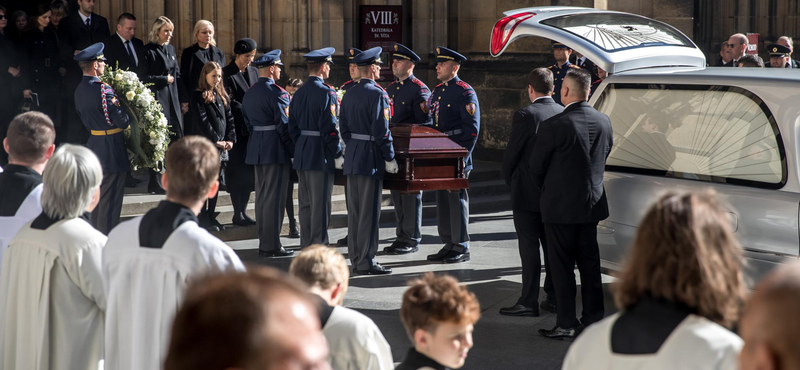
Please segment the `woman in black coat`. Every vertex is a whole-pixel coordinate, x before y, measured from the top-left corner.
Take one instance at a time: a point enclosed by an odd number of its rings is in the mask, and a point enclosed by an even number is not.
[[[5,31],[8,24],[8,19],[6,9],[0,5],[0,13],[3,17],[0,21],[0,88],[0,120],[0,143],[6,136],[8,125],[11,121],[17,112],[18,92],[15,95],[15,89],[10,87],[16,86],[20,75],[19,62],[16,50],[12,40],[7,36]],[[0,150],[0,166],[4,166],[8,161],[6,150]]]
[[[246,125],[241,103],[247,90],[258,81],[258,70],[250,65],[254,58],[257,46],[254,40],[247,38],[236,42],[234,49],[235,59],[223,69],[223,82],[231,101],[231,109],[234,119],[236,135],[236,144],[230,152],[229,161],[225,169],[227,190],[230,195],[234,213],[232,221],[234,225],[245,226],[256,225],[255,221],[246,214],[246,207],[249,201],[250,195],[254,190],[255,177],[253,165],[247,165],[245,161],[249,132]]]
[[[215,62],[208,62],[201,70],[201,75],[197,89],[192,93],[188,112],[193,130],[192,134],[203,136],[209,139],[220,151],[221,170],[229,160],[229,150],[233,148],[236,137],[230,100],[224,89],[221,66]],[[212,231],[225,230],[223,226],[217,221],[215,211],[218,195],[209,199],[199,218],[201,225]]]
[[[150,42],[144,48],[143,82],[153,84],[150,88],[161,105],[169,126],[171,141],[177,140],[184,136],[181,108],[180,109],[178,86],[181,80],[175,50],[169,43],[175,26],[167,17],[161,16],[154,23],[149,36]]]
[[[191,94],[197,89],[201,71],[206,63],[212,61],[220,65],[225,65],[225,55],[216,45],[214,27],[211,22],[205,20],[201,20],[196,23],[193,33],[196,43],[189,47],[183,50],[181,58],[181,68],[180,66],[181,78],[179,88],[180,99],[182,111],[185,114],[188,110]],[[193,130],[189,127],[184,127],[184,133],[190,134]]]
[[[46,114],[59,126],[57,113],[59,102],[61,96],[62,76],[59,71],[61,61],[57,36],[52,27],[49,27],[51,11],[48,4],[40,4],[37,8],[37,13],[30,19],[22,36],[22,41],[20,45],[20,63],[21,81],[23,92],[23,98],[32,99],[34,93],[40,105],[34,109]]]

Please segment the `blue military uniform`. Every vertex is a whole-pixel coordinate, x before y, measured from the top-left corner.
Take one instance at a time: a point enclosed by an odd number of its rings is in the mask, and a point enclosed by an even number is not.
[[[338,88],[346,93],[350,88],[358,85],[358,79],[352,79],[347,81]],[[352,62],[354,58],[364,51],[357,48],[350,48],[348,52],[348,61],[352,64],[356,64]],[[338,246],[342,247],[347,245],[347,235],[337,241]],[[345,190],[345,197],[347,200],[347,193]]]
[[[288,92],[276,84],[272,78],[260,76],[257,81],[246,93],[242,102],[242,108],[250,137],[247,147],[246,163],[255,165],[256,216],[259,236],[259,251],[269,256],[285,256],[294,253],[281,248],[280,235],[284,215],[283,202],[288,193],[291,161],[294,145],[289,134],[288,128],[290,97]],[[284,65],[280,60],[281,50],[272,50],[250,64],[259,69]]]
[[[403,80],[396,80],[386,87],[393,104],[394,110],[391,123],[413,123],[426,125],[431,124],[431,118],[428,113],[428,100],[431,94],[429,87],[412,74]],[[401,44],[395,44],[392,59],[404,60],[408,60],[416,64],[422,59],[411,50]]]
[[[547,67],[553,74],[554,90],[553,96],[554,101],[558,103],[563,105],[561,101],[561,88],[564,79],[567,73],[571,69],[581,69],[579,66],[572,64],[567,60],[563,65],[559,66],[558,63]],[[559,48],[566,48],[568,47],[560,43],[554,43],[553,46],[554,49]]]
[[[352,79],[347,81],[338,88],[341,90],[347,91],[351,88],[357,85],[359,81]],[[350,48],[349,51],[348,59],[351,64],[352,60],[361,53],[363,52],[362,50],[355,48]]]
[[[119,223],[126,176],[130,168],[123,130],[129,126],[130,119],[112,88],[104,83],[96,76],[84,75],[81,82],[75,91],[75,101],[77,113],[85,127],[89,130],[91,135],[88,140],[86,146],[96,154],[103,168],[104,176],[101,186],[101,199],[92,215],[92,223],[95,228],[106,234]],[[103,60],[103,43],[96,43],[78,53],[73,57],[76,61],[89,62],[97,60]]]
[[[428,125],[432,123],[428,107],[428,100],[431,94],[429,88],[412,74],[405,79],[392,82],[387,88],[394,110],[390,124],[417,124]],[[422,203],[422,192],[406,193],[391,190],[396,219],[396,241],[390,246],[383,249],[387,254],[404,254],[416,252],[421,239]],[[415,64],[422,60],[417,54],[402,44],[395,44],[392,59],[397,60],[407,60]]]
[[[298,171],[301,233],[301,248],[313,244],[328,244],[328,235],[327,230],[331,213],[330,202],[335,170],[335,159],[341,157],[342,153],[337,126],[338,99],[334,88],[327,84],[319,76],[310,76],[307,80],[295,93],[290,103],[289,132],[295,144],[295,154],[292,167]],[[335,48],[325,48],[313,51],[305,55],[307,63],[332,63],[331,55],[335,52]]]
[[[468,155],[465,159],[465,172],[467,177],[473,166],[472,161],[472,153],[478,137],[480,125],[480,111],[477,96],[473,88],[456,76],[450,80],[439,84],[434,88],[429,101],[430,113],[435,128],[449,136],[449,138],[469,151]],[[462,262],[469,260],[469,236],[468,232],[469,204],[468,193],[466,189],[451,193],[445,190],[437,191],[437,219],[439,235],[445,245],[437,254],[427,256],[429,261]],[[452,50],[442,47],[436,47],[437,63],[452,61],[460,63],[466,60],[464,56]]]
[[[382,186],[386,163],[394,160],[394,152],[389,124],[391,117],[391,107],[387,93],[374,80],[363,78],[344,97],[342,102],[340,128],[347,147],[344,165],[344,173],[347,177],[348,223],[348,251],[352,266],[360,273],[390,273],[391,270],[380,266],[375,259],[379,240],[378,230],[380,215]],[[376,47],[363,52],[354,58],[353,62],[361,66],[382,63],[380,59],[381,47]]]

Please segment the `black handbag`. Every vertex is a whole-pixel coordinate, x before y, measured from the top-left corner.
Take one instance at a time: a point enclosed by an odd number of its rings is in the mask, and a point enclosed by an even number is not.
[[[19,114],[26,113],[32,111],[36,111],[38,107],[31,98],[25,98],[20,104],[18,108],[18,112]]]

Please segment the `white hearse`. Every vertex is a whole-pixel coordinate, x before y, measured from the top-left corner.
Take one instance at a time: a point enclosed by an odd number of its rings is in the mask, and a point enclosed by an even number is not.
[[[614,144],[607,161],[605,183],[611,216],[598,226],[598,240],[603,268],[619,270],[646,208],[666,189],[689,190],[712,188],[731,205],[730,219],[744,249],[749,277],[756,281],[777,264],[799,259],[800,247],[798,216],[800,209],[800,169],[798,165],[800,114],[800,72],[788,69],[706,67],[705,56],[690,39],[670,25],[634,14],[575,7],[538,7],[509,11],[494,25],[491,42],[491,55],[498,56],[519,37],[536,36],[561,42],[584,55],[612,75],[601,83],[589,102],[598,110],[609,116],[613,126]]]

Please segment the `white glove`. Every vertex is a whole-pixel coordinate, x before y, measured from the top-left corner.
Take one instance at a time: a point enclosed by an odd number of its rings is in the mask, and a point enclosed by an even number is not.
[[[337,169],[343,169],[344,161],[344,156],[339,156],[341,157],[335,158],[334,162],[336,170]]]
[[[386,161],[385,164],[385,171],[391,174],[395,174],[398,173],[399,169],[399,165],[395,159],[391,160],[393,161]]]

